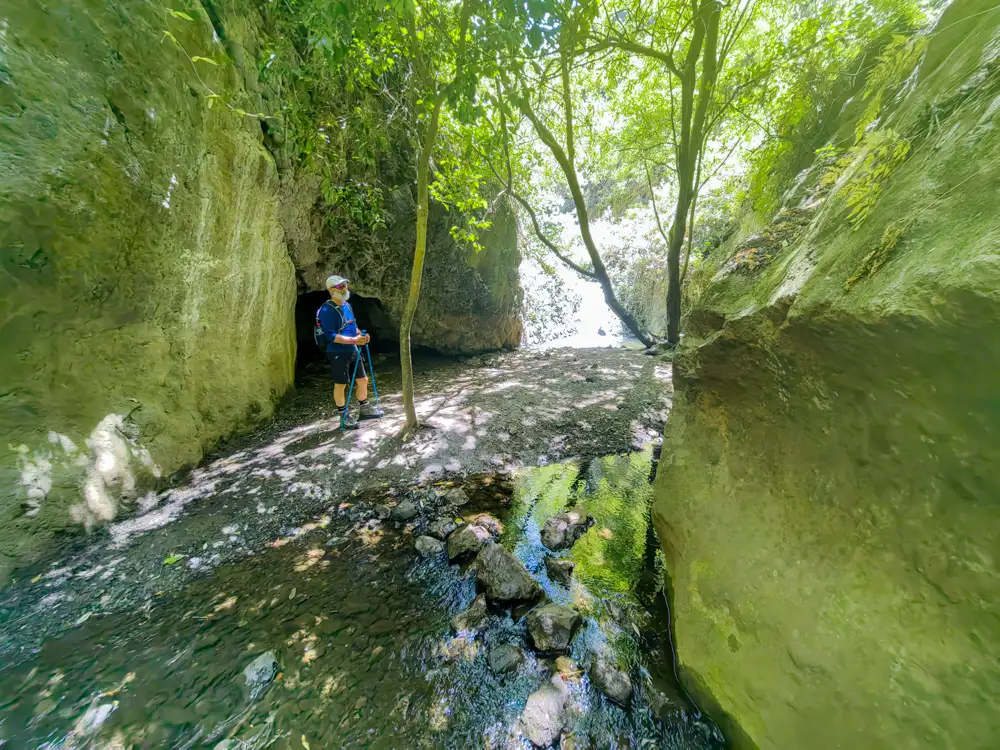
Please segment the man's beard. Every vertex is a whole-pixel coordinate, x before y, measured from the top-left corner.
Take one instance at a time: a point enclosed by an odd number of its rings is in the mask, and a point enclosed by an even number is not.
[[[332,296],[334,300],[341,303],[348,301],[350,294],[349,290],[341,291],[335,291]]]

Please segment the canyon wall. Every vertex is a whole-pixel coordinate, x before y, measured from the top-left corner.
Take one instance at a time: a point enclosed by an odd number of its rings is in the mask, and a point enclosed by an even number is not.
[[[1000,168],[1000,12],[983,0],[954,3],[944,12],[900,98],[831,175],[831,164],[814,164],[765,232],[741,230],[706,263],[703,289],[687,319],[685,340],[674,361],[675,399],[656,482],[654,522],[667,557],[681,677],[723,723],[735,746],[769,748],[988,748],[997,740],[996,702],[1000,697],[1000,501],[1000,338]],[[859,189],[874,189],[865,217],[852,211]],[[873,182],[870,165],[890,165]],[[899,159],[899,138],[909,146]]]
[[[329,272],[356,274],[363,293],[386,301],[390,314],[401,309],[413,247],[413,163],[405,139],[394,142],[387,226],[373,233],[383,254],[368,258],[369,233],[337,234],[346,224],[331,221],[319,169],[302,158],[304,147],[286,127],[291,84],[281,92],[262,76],[273,48],[284,50],[255,6],[221,0],[173,9],[136,0],[69,0],[52,5],[15,0],[0,11],[0,414],[0,583],[15,566],[37,559],[64,533],[93,527],[117,515],[168,473],[197,462],[219,439],[266,418],[292,382],[296,352],[294,311],[297,293],[321,287]],[[520,340],[519,258],[513,221],[501,213],[477,254],[452,240],[449,227],[461,218],[435,207],[422,306],[415,327],[414,343],[453,353],[516,346]],[[295,94],[308,101],[311,92],[299,81]]]

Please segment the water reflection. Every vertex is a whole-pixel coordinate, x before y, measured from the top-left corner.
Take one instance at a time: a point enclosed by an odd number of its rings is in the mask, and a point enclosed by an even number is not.
[[[543,660],[526,649],[526,661],[509,675],[493,674],[485,655],[498,643],[525,645],[522,613],[493,609],[489,626],[478,634],[451,635],[449,620],[475,598],[475,576],[469,568],[415,555],[412,535],[371,518],[353,525],[327,518],[293,531],[260,556],[239,565],[225,566],[146,610],[122,615],[94,616],[59,639],[48,641],[33,660],[0,670],[0,744],[28,747],[300,748],[529,748],[517,724],[528,696],[554,672],[563,673],[573,698],[566,734],[581,746],[718,748],[711,725],[702,721],[670,682],[671,667],[663,613],[636,589],[647,570],[646,526],[651,454],[647,452],[600,459],[583,466],[561,463],[522,472],[516,479],[513,498],[506,498],[488,477],[463,512],[468,518],[488,510],[504,520],[503,542],[525,561],[552,600],[573,604],[587,616],[567,658]],[[569,590],[547,578],[539,530],[544,520],[572,504],[594,515],[597,522],[568,554],[578,564]],[[592,653],[610,647],[637,687],[628,711],[614,705],[590,684],[585,669]],[[244,671],[253,660],[269,653],[277,660],[276,674],[253,685]]]

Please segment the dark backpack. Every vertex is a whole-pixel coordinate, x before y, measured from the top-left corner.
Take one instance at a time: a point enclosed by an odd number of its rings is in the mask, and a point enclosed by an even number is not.
[[[328,299],[318,310],[316,316],[314,330],[314,341],[316,345],[320,350],[325,352],[327,347],[328,342],[321,324],[319,314],[323,307],[333,304]],[[336,311],[341,314],[342,323],[340,329],[335,333],[340,334],[346,326],[346,317],[338,310]]]

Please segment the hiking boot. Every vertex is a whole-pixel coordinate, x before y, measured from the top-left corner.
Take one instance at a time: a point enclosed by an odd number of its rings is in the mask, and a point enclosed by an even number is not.
[[[359,420],[379,418],[383,416],[382,409],[375,405],[366,402],[360,405],[359,416]]]
[[[353,430],[359,428],[359,423],[349,413],[345,412],[342,416],[340,425],[341,429],[348,429]]]

